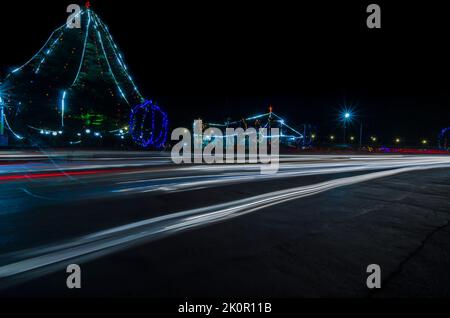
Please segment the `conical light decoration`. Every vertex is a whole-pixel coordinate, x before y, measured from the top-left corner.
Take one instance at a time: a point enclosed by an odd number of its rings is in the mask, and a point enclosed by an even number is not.
[[[42,138],[58,139],[63,143],[81,143],[89,138],[100,139],[108,136],[112,138],[133,140],[141,146],[162,146],[167,136],[167,115],[156,105],[145,100],[131,76],[125,63],[123,55],[114,41],[107,27],[99,17],[90,7],[86,6],[79,14],[81,21],[81,28],[72,28],[65,24],[53,31],[41,49],[25,64],[12,70],[3,81],[2,92],[4,106],[4,119],[11,134],[20,139],[32,138],[36,134]],[[150,107],[146,112],[146,116],[133,117],[133,110],[140,105]],[[132,123],[130,128],[130,115]]]

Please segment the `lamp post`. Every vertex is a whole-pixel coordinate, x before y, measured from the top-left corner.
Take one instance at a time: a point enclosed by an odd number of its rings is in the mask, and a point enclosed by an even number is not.
[[[363,130],[363,123],[361,119],[360,124],[360,132],[359,145],[360,150],[362,147]]]
[[[352,112],[349,110],[345,110],[341,112],[341,120],[343,121],[344,127],[344,145],[346,142],[346,131],[347,123],[352,121],[354,120],[354,116]],[[359,139],[359,146],[360,150],[362,148],[363,128],[363,123],[361,119],[359,122],[360,126]]]
[[[348,123],[349,119],[350,121],[352,116],[350,112],[345,112],[343,115],[344,128],[343,141],[345,145],[346,142],[346,131],[347,121]]]

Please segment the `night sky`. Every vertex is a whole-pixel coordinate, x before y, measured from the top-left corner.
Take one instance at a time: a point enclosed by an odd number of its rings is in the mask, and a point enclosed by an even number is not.
[[[238,118],[266,111],[269,104],[294,127],[307,122],[317,126],[321,136],[339,132],[337,120],[339,109],[345,106],[355,108],[359,119],[363,120],[366,135],[374,134],[387,144],[398,136],[413,146],[420,138],[435,139],[440,128],[450,126],[449,62],[448,9],[435,5],[394,4],[375,0],[382,8],[382,30],[368,30],[365,24],[367,2],[341,4],[321,2],[313,6],[291,1],[248,2],[245,6],[241,1],[191,1],[187,2],[130,0],[124,1],[92,0],[92,7],[109,27],[112,35],[122,51],[131,72],[141,90],[147,98],[155,100],[168,111],[172,126],[190,126],[193,119],[200,117],[215,122],[223,120],[227,117]],[[67,17],[65,10],[68,4],[78,1],[15,1],[2,4],[0,78],[15,66],[21,65],[37,52],[54,29],[65,22]]]

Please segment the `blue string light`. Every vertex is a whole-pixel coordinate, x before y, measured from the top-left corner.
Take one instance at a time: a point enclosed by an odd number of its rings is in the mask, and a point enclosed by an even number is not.
[[[295,140],[304,138],[303,134],[297,130],[287,124],[283,118],[272,112],[260,114],[244,119],[246,121],[264,118],[266,116],[268,120],[272,115],[278,119],[277,121],[281,127],[285,127],[293,133],[287,134],[282,133],[276,136],[267,136],[264,138],[271,138],[276,137],[284,139],[288,139],[292,141]],[[207,126],[223,127],[227,127],[231,125],[234,125],[242,123],[242,120],[237,120],[239,121],[228,122],[225,124],[208,123]],[[263,128],[267,128],[269,124],[269,120],[263,127]],[[222,138],[231,137],[234,135],[226,135]]]
[[[62,95],[61,102],[61,126],[64,127],[64,123],[65,107],[65,101],[67,92],[65,91],[64,90]]]
[[[163,147],[167,140],[168,130],[168,115],[158,106],[151,101],[146,101],[142,104],[134,107],[131,112],[130,119],[130,131],[133,141],[138,145],[144,148],[154,147],[159,149]],[[157,127],[157,117],[160,118],[161,125]],[[152,124],[147,123],[150,119]],[[147,129],[144,127],[151,127],[151,129]]]
[[[91,15],[89,9],[88,12],[88,21],[87,25],[86,32],[83,49],[81,58],[78,70],[74,80],[70,87],[73,87],[76,83],[78,80],[82,67],[86,50],[87,43],[89,35],[89,31],[91,22]]]
[[[51,45],[49,49],[45,52],[45,55],[47,55],[47,56],[51,54],[57,43],[59,42],[61,35],[51,44]],[[41,60],[37,68],[36,69],[35,74],[38,74],[40,70],[43,63],[45,63],[46,59],[46,57],[44,56]]]
[[[114,74],[108,59],[102,39],[100,32],[98,30],[97,34],[98,34],[99,41],[101,45],[102,50],[104,55],[105,60],[109,69],[111,75],[116,85],[121,97],[126,101],[126,103],[130,105],[130,104],[122,90]]]
[[[131,126],[121,128],[107,132],[94,132],[88,135],[87,131],[85,136],[102,137],[104,133],[109,133],[123,140],[128,134],[133,135],[133,140],[142,147],[151,147],[160,148],[166,143],[168,132],[168,118],[166,113],[158,106],[149,101],[145,100],[129,73],[122,54],[112,38],[108,28],[95,12],[85,8],[79,14],[89,19],[83,23],[84,30],[80,35],[80,46],[82,45],[81,55],[74,79],[70,73],[69,83],[65,84],[60,92],[59,101],[61,120],[61,130],[56,131],[50,127],[38,128],[26,125],[30,128],[45,136],[54,137],[61,135],[65,126],[65,120],[69,95],[73,99],[76,95],[74,90],[79,89],[75,86],[84,76],[83,68],[86,62],[86,57],[90,43],[93,39],[97,49],[98,60],[106,61],[108,72],[113,80],[119,95],[128,105],[133,106],[132,97],[139,102],[144,103],[131,109]],[[58,49],[62,44],[67,32],[70,32],[65,24],[53,31],[41,49],[26,63],[10,72],[6,78],[30,65],[35,74],[42,73],[48,68],[51,57],[56,54]],[[81,130],[86,128],[79,127],[77,136],[81,137]],[[19,134],[13,133],[17,138],[23,139]],[[13,131],[7,122],[8,130]],[[96,36],[99,41],[95,41]]]
[[[114,42],[108,28],[104,23],[98,16],[98,15],[94,13],[95,20],[98,25],[102,28],[105,33],[114,54],[119,64],[122,68],[127,78],[128,78],[134,89],[142,101],[145,102],[145,100],[134,82],[132,78],[128,72],[128,69],[125,63],[124,63],[122,55],[118,52],[118,48],[116,44]]]

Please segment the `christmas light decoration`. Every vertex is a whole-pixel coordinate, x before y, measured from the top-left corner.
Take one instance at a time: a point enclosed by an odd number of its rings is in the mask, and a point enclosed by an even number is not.
[[[134,132],[133,139],[138,145],[145,147],[160,147],[166,142],[168,130],[168,115],[158,106],[145,100],[132,78],[125,63],[123,55],[114,41],[107,26],[90,7],[86,6],[80,13],[81,28],[70,28],[65,24],[55,29],[40,50],[23,65],[15,68],[7,75],[2,86],[2,100],[4,115],[1,116],[6,128],[16,137],[32,136],[33,132],[42,137],[54,138],[70,144],[78,144],[88,139],[99,139],[110,136],[122,141]]]
[[[64,121],[65,107],[65,103],[66,93],[68,92],[64,91],[62,95],[61,104],[61,126],[64,127]]]
[[[234,121],[228,121],[223,124],[213,123],[206,123],[206,126],[213,127],[220,127],[221,129],[242,127],[243,128],[279,128],[281,133],[277,136],[273,135],[262,136],[260,137],[270,139],[272,138],[279,137],[281,144],[296,144],[304,146],[308,146],[313,142],[315,135],[312,131],[310,125],[304,125],[304,132],[302,133],[286,123],[286,120],[273,112],[273,108],[269,106],[269,112],[260,114]],[[222,138],[233,137],[236,135],[228,135],[224,134],[223,136],[205,136],[204,138],[205,144],[214,141],[214,138]]]
[[[0,96],[0,106],[1,110],[0,113],[1,119],[0,123],[1,133],[0,135],[4,135],[4,126],[6,123],[6,127],[16,139],[21,140],[22,140],[25,138],[15,132],[11,127],[7,119],[5,112],[5,105],[3,100]]]
[[[438,144],[440,149],[446,150],[450,150],[450,127],[446,127],[448,128],[443,128],[440,132],[438,138]]]
[[[160,107],[155,104],[151,101],[146,101],[146,102],[133,108],[130,118],[130,132],[135,143],[146,148],[152,146],[156,148],[162,148],[167,140],[168,128],[168,118],[166,113],[162,111]],[[157,122],[161,124],[157,126]]]

